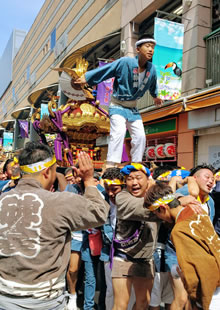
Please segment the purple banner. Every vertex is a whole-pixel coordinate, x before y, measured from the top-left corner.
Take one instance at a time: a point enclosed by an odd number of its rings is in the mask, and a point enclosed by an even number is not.
[[[20,130],[20,134],[22,138],[26,138],[30,137],[28,135],[28,121],[22,120],[18,120],[18,122]]]
[[[98,83],[97,90],[97,100],[101,101],[100,102],[100,105],[109,105],[110,100],[113,89],[113,86],[114,78],[111,78],[107,80],[99,84]],[[99,61],[99,67],[101,67],[107,64],[107,63]]]

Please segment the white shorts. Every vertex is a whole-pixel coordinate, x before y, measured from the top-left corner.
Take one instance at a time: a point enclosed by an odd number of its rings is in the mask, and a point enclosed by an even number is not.
[[[213,295],[209,308],[209,310],[219,310],[220,308],[220,287],[217,287]]]
[[[173,290],[170,281],[168,272],[159,272],[161,273],[156,272],[155,275],[154,282],[151,294],[150,306],[154,307],[158,307],[162,302],[166,304],[171,304],[173,300],[174,296],[173,295]]]
[[[211,302],[209,306],[209,310],[219,310],[220,308],[220,287],[217,287],[213,295]],[[198,307],[200,307],[202,309],[201,305],[198,303],[196,303]]]

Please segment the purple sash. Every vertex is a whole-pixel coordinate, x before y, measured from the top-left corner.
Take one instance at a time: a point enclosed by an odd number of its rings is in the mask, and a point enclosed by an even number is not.
[[[119,240],[115,238],[115,234],[114,232],[113,239],[113,240],[110,251],[110,269],[112,269],[113,264],[113,260],[115,249],[126,249],[136,244],[139,240],[144,227],[144,226],[143,222],[140,227],[132,234],[133,235],[127,238],[128,239]]]

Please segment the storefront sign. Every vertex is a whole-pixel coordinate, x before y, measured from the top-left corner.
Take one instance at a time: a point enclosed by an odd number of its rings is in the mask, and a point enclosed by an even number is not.
[[[167,132],[175,131],[177,130],[176,125],[176,118],[175,118],[167,120],[158,122],[145,125],[144,126],[146,135],[157,134]]]
[[[156,122],[145,125],[144,124],[145,134],[148,135],[152,135],[164,133],[169,133],[177,131],[177,118],[172,118],[172,119]],[[126,138],[130,138],[130,135],[128,131],[127,131],[125,139]]]

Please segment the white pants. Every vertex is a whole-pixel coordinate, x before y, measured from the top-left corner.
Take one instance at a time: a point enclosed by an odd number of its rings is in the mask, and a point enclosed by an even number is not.
[[[142,160],[146,144],[146,138],[143,124],[142,120],[137,120],[133,122],[128,122],[122,115],[115,114],[110,117],[110,139],[108,147],[107,161],[110,162],[121,163],[122,153],[123,149],[123,145],[126,132],[126,129],[128,129],[131,137],[131,156],[132,162],[141,162]]]

